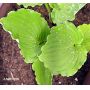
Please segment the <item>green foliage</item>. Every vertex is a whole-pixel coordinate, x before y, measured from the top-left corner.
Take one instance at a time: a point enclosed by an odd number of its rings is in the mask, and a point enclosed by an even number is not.
[[[41,50],[40,50],[42,46],[46,41],[47,35],[49,34],[50,30],[46,21],[42,18],[40,14],[32,10],[26,9],[21,9],[15,12],[14,11],[9,13],[7,17],[6,18],[2,18],[0,21],[3,25],[3,27],[4,27],[6,31],[8,31],[12,33],[12,37],[15,39],[18,39],[19,41],[19,46],[21,50],[22,55],[24,56],[26,64],[27,63],[34,62],[34,61],[41,52]]]
[[[35,72],[37,84],[41,84],[42,85],[47,84],[51,84],[52,82],[52,75],[55,75],[60,74],[63,76],[71,76],[75,74],[81,67],[84,63],[86,61],[87,55],[87,54],[90,50],[90,24],[84,24],[77,27],[75,27],[72,23],[68,22],[68,20],[71,21],[75,18],[75,14],[86,4],[63,4],[65,3],[58,4],[54,3],[56,4],[49,4],[52,9],[53,7],[53,10],[51,14],[51,19],[52,17],[53,22],[57,24],[56,26],[51,28],[52,29],[51,31],[47,23],[44,18],[41,17],[41,14],[38,13],[32,10],[26,9],[20,9],[17,11],[13,11],[8,14],[7,17],[0,19],[0,22],[3,26],[4,30],[5,30],[11,33],[12,38],[19,41],[18,44],[21,50],[21,54],[24,56],[26,64],[27,63],[32,63],[32,67]],[[29,3],[27,4],[23,3],[24,7],[32,6],[32,7],[38,4],[33,4]],[[45,5],[48,10],[48,12],[51,11],[47,3],[46,5]]]
[[[76,4],[70,3],[66,4],[68,3],[52,3],[50,4],[51,8],[53,8],[52,12],[51,13],[51,17],[54,23],[56,23],[58,25],[68,20],[71,21],[75,19],[75,14],[86,4],[78,4],[74,3]]]
[[[43,4],[41,3],[18,3],[18,5],[23,5],[26,9],[28,6],[32,6],[33,7],[37,5],[41,6]]]
[[[84,24],[79,26],[78,25],[78,30],[81,31],[84,39],[82,45],[84,45],[86,47],[87,51],[90,51],[90,24]]]
[[[47,85],[52,84],[52,76],[50,72],[47,68],[45,68],[43,63],[37,59],[33,64],[32,67],[35,72],[35,74],[37,77],[36,76],[36,81],[38,81],[37,84],[43,85]]]
[[[82,35],[72,23],[66,22],[64,23],[66,24],[62,24],[59,26],[55,26],[57,27],[52,28],[50,35],[48,36],[46,44],[41,48],[42,52],[40,56],[39,55],[40,62],[41,60],[44,64],[46,68],[47,67],[52,73],[53,74],[55,75],[60,74],[63,76],[71,76],[75,74],[78,70],[83,65],[86,60],[87,55],[87,51],[85,47],[82,44],[83,40],[83,36]]]

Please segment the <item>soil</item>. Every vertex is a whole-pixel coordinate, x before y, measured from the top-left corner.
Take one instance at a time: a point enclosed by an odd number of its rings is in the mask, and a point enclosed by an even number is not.
[[[30,64],[26,64],[24,61],[24,59],[22,55],[21,57],[20,50],[18,47],[18,45],[16,41],[12,39],[9,33],[4,31],[2,28],[1,24],[0,26],[0,84],[3,85],[23,85],[21,84],[32,85],[37,84],[35,80],[35,78],[34,73],[32,69],[32,65]],[[90,54],[87,55],[87,60],[80,70],[78,70],[78,71],[74,76],[70,77],[63,77],[59,75],[55,76],[53,76],[53,83],[51,84],[56,85],[79,85],[86,84],[87,78],[86,79],[87,74],[90,70]],[[80,10],[76,15],[76,17],[74,21],[72,22],[77,26],[84,23],[90,23],[90,4],[86,4],[85,7]],[[16,10],[23,7],[22,5],[21,7],[16,4],[3,4],[3,5],[0,9],[0,18],[6,16],[8,12],[13,11],[11,10]],[[48,16],[48,12],[45,7],[44,5],[40,6],[35,6],[34,8],[30,7],[27,8],[32,9],[42,14],[42,15],[47,21],[50,27],[54,26],[56,24],[54,24],[50,21]]]

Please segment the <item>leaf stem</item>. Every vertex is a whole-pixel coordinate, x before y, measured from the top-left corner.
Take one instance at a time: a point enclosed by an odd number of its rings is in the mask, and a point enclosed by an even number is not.
[[[49,16],[50,23],[51,21],[52,23],[51,14],[51,9],[48,3],[46,3],[44,4],[48,12]]]

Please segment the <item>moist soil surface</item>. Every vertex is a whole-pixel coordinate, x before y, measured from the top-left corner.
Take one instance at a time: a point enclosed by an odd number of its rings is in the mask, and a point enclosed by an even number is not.
[[[0,26],[0,84],[3,85],[33,85],[37,84],[35,80],[34,70],[33,72],[32,67],[32,65],[31,64],[27,64],[24,62],[24,58],[23,57],[20,53],[20,48],[19,50],[18,45],[16,41],[12,39],[9,33],[4,31],[1,25]],[[70,77],[63,77],[59,75],[55,76],[53,76],[52,84],[55,85],[81,85],[85,84],[84,81],[86,81],[86,77],[88,73],[90,70],[90,55],[88,52],[87,59],[87,60],[80,70],[78,70],[78,71],[74,76]],[[90,4],[86,4],[85,7],[82,8],[76,15],[76,17],[74,21],[73,22],[76,26],[80,25],[84,23],[90,23]],[[1,8],[0,9],[0,18],[6,16],[8,13],[9,12],[13,10],[15,11],[20,8],[23,8],[23,6],[19,6],[16,4],[3,4]],[[55,24],[52,23],[49,19],[48,12],[45,7],[44,5],[40,6],[30,7],[27,8],[32,9],[42,14],[42,18],[43,16],[47,21],[49,26],[51,27],[55,25]]]

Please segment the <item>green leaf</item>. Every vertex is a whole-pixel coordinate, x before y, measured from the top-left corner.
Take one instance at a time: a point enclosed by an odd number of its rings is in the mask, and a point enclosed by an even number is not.
[[[90,24],[84,24],[79,26],[78,25],[78,29],[82,34],[84,39],[82,45],[84,45],[86,47],[87,51],[90,51]]]
[[[72,23],[66,22],[64,23],[66,24],[62,24],[59,26],[57,26],[53,28],[52,27],[51,34],[48,36],[47,41],[44,46],[43,45],[41,49],[42,51],[42,52],[40,56],[39,55],[39,60],[44,63],[45,67],[49,69],[51,72],[51,73],[55,75],[60,74],[63,76],[71,76],[75,74],[81,67],[84,63],[86,60],[87,55],[87,51],[85,47],[82,44],[83,40],[83,36],[82,35]]]
[[[18,39],[19,43],[19,46],[21,50],[21,52],[25,59],[25,62],[28,63],[35,61],[36,58],[37,60],[37,56],[41,53],[41,49],[42,45],[46,42],[47,38],[47,36],[50,32],[50,27],[49,29],[47,22],[43,19],[45,18],[42,18],[40,14],[32,10],[26,9],[21,9],[15,12],[13,11],[9,13],[7,17],[0,19],[0,23],[2,23],[5,30],[9,32],[11,32],[12,36],[14,39]]]
[[[71,21],[75,19],[75,14],[86,4],[81,3],[83,4],[77,4],[67,3],[69,4],[65,3],[56,3],[52,4],[52,2],[50,5],[52,9],[53,7],[53,9],[51,13],[51,17],[54,23],[56,23],[58,25],[68,20]]]
[[[37,59],[32,65],[32,67],[35,72],[35,73],[37,84],[42,85],[51,85],[52,83],[52,76],[50,72],[47,68],[44,67],[44,64]]]
[[[37,5],[41,6],[43,4],[41,3],[18,3],[18,5],[22,5],[26,8],[29,6],[35,7]]]

